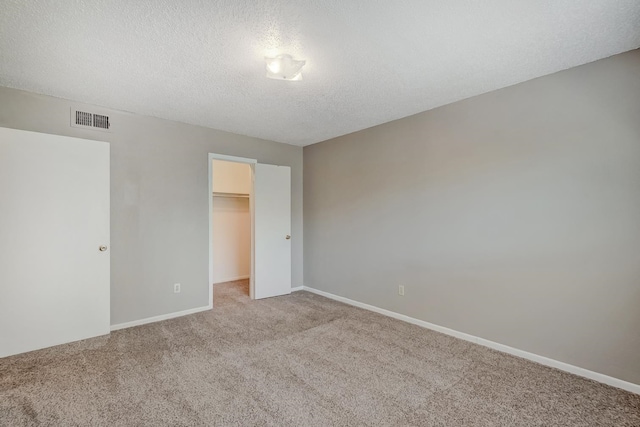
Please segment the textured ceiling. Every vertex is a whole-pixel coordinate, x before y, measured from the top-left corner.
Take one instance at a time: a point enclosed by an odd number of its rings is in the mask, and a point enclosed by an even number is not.
[[[306,145],[437,107],[451,102],[640,47],[640,0],[436,0],[394,1],[348,0],[218,0],[84,0],[16,1],[0,0],[0,85],[297,145]],[[282,53],[307,61],[301,83],[266,79],[264,56]]]

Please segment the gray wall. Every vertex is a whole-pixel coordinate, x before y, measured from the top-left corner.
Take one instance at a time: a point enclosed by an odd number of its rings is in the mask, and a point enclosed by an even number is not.
[[[302,279],[302,148],[170,121],[120,112],[111,112],[114,133],[105,133],[69,127],[70,106],[79,104],[64,100],[0,87],[0,126],[40,132],[107,141],[111,142],[111,323],[115,324],[208,305],[208,152],[253,158],[260,162],[290,166],[292,173],[292,286],[301,286]],[[182,284],[181,294],[173,294],[173,285],[176,281]]]
[[[304,177],[305,285],[636,383],[640,382],[640,50],[631,52],[496,91],[383,125],[304,148]],[[406,287],[405,297],[398,296],[398,284]]]

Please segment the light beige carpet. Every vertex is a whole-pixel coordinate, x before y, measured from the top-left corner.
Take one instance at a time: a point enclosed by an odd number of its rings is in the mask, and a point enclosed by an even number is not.
[[[512,426],[640,426],[640,396],[610,387],[305,292],[259,301],[249,301],[245,281],[215,286],[215,307],[212,311],[114,332],[108,337],[93,339],[0,360],[0,426]]]

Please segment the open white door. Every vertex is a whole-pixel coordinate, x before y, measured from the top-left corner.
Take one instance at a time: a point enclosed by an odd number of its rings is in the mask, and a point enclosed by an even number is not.
[[[254,299],[266,298],[291,293],[291,188],[290,167],[261,164],[255,164],[254,198],[255,202],[254,213],[255,232]]]
[[[0,357],[6,356],[109,333],[110,325],[109,186],[109,143],[4,128],[0,128]]]

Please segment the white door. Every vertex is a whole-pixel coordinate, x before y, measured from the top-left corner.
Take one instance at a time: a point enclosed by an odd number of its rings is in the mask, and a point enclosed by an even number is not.
[[[291,290],[291,189],[290,167],[278,166],[262,164],[255,164],[254,196],[255,232],[254,298],[259,299],[281,295],[290,294]]]
[[[0,357],[6,356],[109,333],[110,325],[109,186],[109,143],[4,128],[0,128]]]

